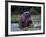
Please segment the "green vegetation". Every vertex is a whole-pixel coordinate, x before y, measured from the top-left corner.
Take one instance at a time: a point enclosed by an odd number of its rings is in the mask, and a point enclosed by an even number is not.
[[[14,15],[12,16],[11,17],[11,21],[14,22],[18,22],[20,18],[20,15]],[[41,16],[39,15],[32,15],[32,21],[40,21],[41,20]]]
[[[21,30],[23,31],[30,31],[34,30],[34,28],[30,28],[26,27]]]
[[[40,21],[41,20],[41,16],[39,15],[32,15],[32,20],[35,21]]]

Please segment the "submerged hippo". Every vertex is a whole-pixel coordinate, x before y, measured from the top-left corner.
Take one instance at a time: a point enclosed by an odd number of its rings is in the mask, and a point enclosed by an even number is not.
[[[21,15],[20,20],[20,26],[21,28],[28,27],[32,24],[31,15],[28,11],[26,12],[25,12]]]

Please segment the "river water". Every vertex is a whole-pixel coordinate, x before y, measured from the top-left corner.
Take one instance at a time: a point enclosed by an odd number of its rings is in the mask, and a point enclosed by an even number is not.
[[[17,23],[11,23],[11,31],[14,31],[12,32],[17,31],[21,31],[20,27],[19,29],[19,24]],[[33,23],[33,26],[34,30],[40,30],[41,28],[41,23]]]

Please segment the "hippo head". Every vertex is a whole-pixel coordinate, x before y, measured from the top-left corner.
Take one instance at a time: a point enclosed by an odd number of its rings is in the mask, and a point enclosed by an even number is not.
[[[28,12],[25,12],[23,13],[25,17],[30,17],[31,14],[27,11]]]

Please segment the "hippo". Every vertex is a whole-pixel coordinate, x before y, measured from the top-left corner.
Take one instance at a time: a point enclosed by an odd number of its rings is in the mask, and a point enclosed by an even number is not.
[[[31,15],[28,11],[26,12],[25,12],[21,15],[20,20],[20,28],[23,28],[28,27],[32,24]]]

